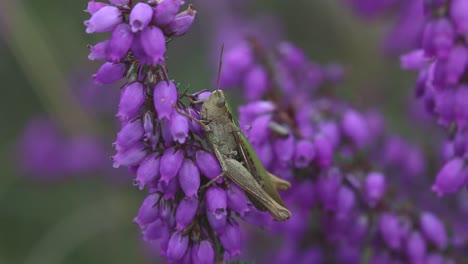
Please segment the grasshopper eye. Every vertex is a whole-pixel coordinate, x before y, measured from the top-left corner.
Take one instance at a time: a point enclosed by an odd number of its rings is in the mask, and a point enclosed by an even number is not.
[[[219,108],[220,108],[224,107],[226,102],[224,97],[220,97],[222,98],[218,98],[216,102],[216,106]]]

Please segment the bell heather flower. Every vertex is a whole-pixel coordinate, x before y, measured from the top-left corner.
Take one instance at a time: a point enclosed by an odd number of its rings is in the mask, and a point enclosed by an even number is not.
[[[142,2],[116,0],[103,5],[91,1],[87,11],[93,15],[86,23],[88,33],[99,32],[111,32],[108,39],[90,47],[90,60],[103,60],[104,64],[94,76],[96,82],[102,84],[113,83],[122,79],[126,82],[121,91],[117,116],[122,127],[117,134],[115,144],[116,154],[112,157],[115,167],[124,166],[136,174],[134,183],[140,190],[147,189],[147,196],[134,220],[140,227],[144,240],[152,244],[158,240],[160,254],[170,262],[195,263],[214,263],[223,259],[223,251],[232,259],[240,255],[240,230],[234,219],[246,217],[246,213],[258,213],[242,191],[233,183],[221,177],[216,183],[207,184],[210,180],[221,174],[221,167],[204,140],[204,136],[200,126],[183,114],[198,118],[200,114],[200,101],[210,96],[209,90],[191,95],[181,95],[174,81],[169,79],[165,63],[167,40],[185,34],[194,22],[196,12],[191,5],[184,11],[179,11],[184,1],[170,0]],[[188,103],[184,102],[182,96],[188,97]],[[265,226],[271,222],[263,221]]]
[[[466,98],[468,98],[468,88],[463,77],[466,73],[466,66],[468,62],[468,51],[466,46],[458,40],[465,38],[466,16],[463,12],[467,6],[465,1],[437,1],[437,5],[429,1],[424,3],[426,21],[424,25],[424,31],[423,38],[419,46],[424,53],[424,57],[429,58],[428,62],[410,69],[420,71],[416,87],[418,99],[428,106],[426,111],[435,117],[437,123],[446,128],[450,135],[451,141],[466,137],[468,110],[466,106]],[[432,190],[440,196],[446,193],[456,192],[466,185],[466,172],[461,172],[465,158],[465,150],[458,148],[445,163],[436,178]],[[402,63],[405,63],[407,56],[402,58]]]

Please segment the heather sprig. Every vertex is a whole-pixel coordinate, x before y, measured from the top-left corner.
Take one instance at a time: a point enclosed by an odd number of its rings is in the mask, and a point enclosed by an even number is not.
[[[246,90],[253,88],[245,84],[251,70],[263,66],[267,88],[261,89],[257,96],[249,97],[255,91],[245,91],[246,96],[251,102],[239,108],[239,123],[266,169],[292,182],[292,188],[283,196],[293,215],[287,222],[274,225],[273,231],[282,242],[276,253],[267,260],[276,263],[300,261],[304,263],[361,263],[369,260],[373,263],[392,263],[396,261],[412,263],[426,263],[438,260],[447,261],[456,257],[453,250],[447,251],[447,247],[451,247],[446,229],[439,218],[433,213],[422,211],[401,197],[405,196],[388,174],[379,168],[391,168],[395,162],[392,152],[401,150],[387,150],[388,154],[372,157],[380,141],[389,142],[398,140],[394,135],[387,139],[382,118],[374,112],[362,113],[334,97],[323,84],[327,81],[336,81],[336,75],[329,75],[328,67],[322,67],[308,60],[299,48],[290,43],[280,43],[273,52],[251,40],[242,44],[243,54],[238,50],[227,50],[226,55],[236,51],[238,56],[226,57],[228,67],[242,65],[242,67],[226,70],[226,74],[233,72],[242,74],[232,74],[236,79],[224,76],[230,85],[242,87]],[[401,143],[402,151],[411,150],[407,155],[413,159],[399,165],[407,171],[408,178],[423,172],[420,158],[415,148]],[[307,71],[311,75],[297,74]],[[249,61],[249,66],[240,62]]]
[[[468,7],[466,1],[430,1],[424,4],[424,12],[426,19],[423,37],[419,48],[401,57],[402,68],[419,71],[415,92],[416,98],[424,103],[426,110],[437,119],[437,123],[447,130],[448,142],[444,148],[444,164],[437,175],[432,190],[440,196],[449,193],[457,192],[466,185],[467,173],[465,168],[466,150],[467,121],[468,113],[466,103],[468,92],[465,82],[466,68],[468,60],[468,52],[464,41],[466,30],[466,16],[464,12]]]
[[[255,216],[260,214],[245,196],[244,192],[233,183],[223,179],[208,185],[208,182],[221,174],[221,167],[204,140],[204,136],[199,125],[188,117],[199,118],[200,102],[209,96],[210,91],[201,91],[194,94],[185,94],[168,76],[165,54],[169,41],[186,33],[192,25],[196,12],[190,4],[185,11],[178,12],[184,2],[179,0],[136,2],[129,1],[110,1],[110,4],[90,1],[87,10],[92,16],[85,23],[88,33],[101,32],[110,32],[110,38],[90,47],[90,58],[106,61],[94,76],[96,83],[105,84],[123,80],[117,116],[121,124],[121,129],[117,134],[114,146],[117,152],[112,158],[115,167],[124,166],[136,175],[134,185],[148,193],[134,220],[139,226],[144,240],[170,262],[185,263],[211,263],[238,258],[241,252],[241,235],[238,220],[243,219],[256,225],[267,226],[271,221],[271,217],[260,223]]]

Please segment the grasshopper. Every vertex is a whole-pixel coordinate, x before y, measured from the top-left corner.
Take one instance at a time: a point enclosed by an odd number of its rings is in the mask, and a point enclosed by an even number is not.
[[[281,221],[288,219],[291,215],[290,211],[286,209],[283,201],[276,190],[286,190],[290,188],[290,183],[277,177],[266,171],[252,147],[240,129],[238,123],[234,120],[229,106],[223,92],[218,89],[213,92],[202,104],[200,116],[200,121],[185,113],[179,112],[194,120],[204,129],[207,140],[222,168],[223,173],[211,181],[208,185],[212,182],[216,181],[219,177],[226,176],[244,190],[247,195],[256,208],[263,211],[267,210],[276,220]]]

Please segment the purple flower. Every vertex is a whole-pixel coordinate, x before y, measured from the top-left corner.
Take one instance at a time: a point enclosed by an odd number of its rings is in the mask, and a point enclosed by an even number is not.
[[[427,239],[436,245],[439,249],[444,250],[447,245],[448,240],[447,235],[445,228],[443,224],[438,217],[433,214],[428,212],[421,213],[420,222],[421,228],[423,232]]]
[[[317,163],[320,167],[325,169],[327,168],[331,165],[333,158],[333,150],[332,146],[328,140],[323,136],[319,136],[314,140],[316,158],[315,159]]]
[[[336,194],[339,190],[341,186],[342,176],[340,172],[337,169],[333,168],[328,171],[328,173],[320,177],[316,187],[317,192],[319,198],[322,203],[325,210],[332,211],[336,210],[337,204],[337,198]]]
[[[207,210],[214,213],[218,216],[221,217],[222,215],[226,215],[226,211],[227,203],[226,194],[224,190],[218,187],[214,186],[211,186],[206,192],[206,202]]]
[[[96,1],[92,0],[88,2],[87,9],[85,11],[92,15],[102,8],[109,5],[109,4],[100,2],[94,2]]]
[[[194,21],[197,11],[193,9],[191,5],[190,5],[188,9],[176,15],[176,16],[164,29],[165,33],[170,36],[181,36],[185,34],[191,27]]]
[[[284,138],[279,138],[274,141],[273,146],[274,152],[276,156],[281,162],[286,163],[290,161],[293,157],[295,154],[295,141],[294,136],[290,135]]]
[[[226,51],[223,60],[223,67],[221,71],[220,81],[220,85],[222,88],[231,87],[239,84],[242,79],[241,78],[242,74],[246,71],[252,66],[253,62],[253,54],[251,48],[248,43],[243,42]]]
[[[144,143],[137,143],[132,146],[126,149],[119,150],[112,158],[114,162],[113,164],[114,168],[118,168],[120,166],[133,166],[138,165],[146,156],[147,154]]]
[[[173,135],[173,140],[183,144],[188,136],[189,130],[189,122],[187,117],[180,114],[174,111],[171,116],[169,122],[171,134]]]
[[[111,62],[117,63],[121,61],[127,54],[132,44],[133,40],[133,35],[128,24],[122,23],[115,28],[112,34],[108,47],[108,56]]]
[[[105,6],[100,8],[94,13],[92,15],[90,19],[85,21],[84,23],[86,27],[86,33],[90,34],[97,32],[108,32],[113,30],[122,20],[122,16],[119,9],[113,6]]]
[[[145,186],[146,185],[153,183],[159,175],[160,159],[157,155],[156,153],[149,155],[143,160],[142,161],[137,170],[137,175],[135,179],[134,184],[138,186],[141,191]]]
[[[145,98],[145,93],[144,88],[142,84],[138,82],[134,82],[129,84],[123,88],[120,96],[119,109],[117,115],[122,121],[128,120],[134,117],[144,102]]]
[[[143,202],[138,212],[138,214],[136,218],[135,216],[134,222],[141,226],[144,226],[154,221],[155,221],[159,214],[159,211],[157,206],[156,206],[159,201],[160,197],[159,193],[155,193],[147,196]]]
[[[153,10],[150,5],[149,5],[145,3],[139,2],[133,8],[130,14],[129,19],[129,23],[131,27],[131,31],[136,32],[142,31],[151,21],[153,16]]]
[[[154,105],[158,115],[158,120],[166,119],[170,118],[173,111],[178,98],[178,94],[177,89],[173,82],[160,81],[162,82],[158,82],[154,88]]]
[[[117,133],[117,138],[115,144],[117,150],[128,148],[143,138],[144,132],[143,125],[141,119],[137,119],[139,120],[131,121],[129,122],[122,127],[121,131]]]
[[[468,16],[467,18],[466,13],[468,10],[468,4],[466,1],[462,0],[452,0],[450,4],[450,14],[455,24],[457,32],[461,34],[465,34],[468,33]]]
[[[437,195],[441,196],[447,193],[451,193],[456,192],[465,184],[467,174],[464,170],[464,160],[457,158],[455,158],[448,162],[447,162],[437,175],[435,183],[432,187],[432,189]]]
[[[247,100],[256,100],[261,99],[267,90],[269,84],[269,80],[267,72],[262,66],[256,65],[246,74],[244,82],[244,88],[246,89],[245,94]]]
[[[157,27],[151,26],[147,26],[149,27],[145,27],[140,36],[140,43],[144,51],[152,64],[152,65],[156,65],[165,62],[164,56],[166,51],[166,42],[163,32]]]
[[[100,60],[102,61],[107,60],[108,56],[108,49],[110,41],[109,40],[105,40],[105,41],[100,42],[93,46],[88,46],[89,50],[90,50],[90,54],[88,55],[88,59],[91,60]]]
[[[94,80],[97,85],[109,84],[117,81],[121,79],[124,75],[126,71],[126,65],[124,64],[116,64],[108,62],[105,62],[99,69],[97,73],[93,75]]]
[[[199,150],[201,151],[197,151],[196,156],[196,162],[198,167],[204,176],[208,178],[209,179],[213,179],[221,174],[222,170],[220,165],[218,161],[214,155],[208,152]]]
[[[172,261],[179,261],[183,257],[187,250],[188,246],[189,240],[188,236],[184,236],[183,237],[182,232],[176,232],[170,237],[167,250],[167,258]]]
[[[197,193],[200,186],[200,174],[199,170],[195,165],[192,160],[186,158],[180,169],[178,177],[180,184],[181,187],[187,197],[197,197]]]
[[[399,219],[396,215],[389,213],[385,213],[381,215],[379,222],[379,230],[382,237],[384,241],[388,247],[395,250],[400,249],[402,241],[401,233],[402,233]]]
[[[407,240],[406,248],[407,254],[411,264],[421,264],[425,263],[426,247],[426,243],[424,239],[419,232],[415,231],[413,232],[412,232]]]
[[[161,158],[160,167],[161,181],[167,184],[172,179],[178,174],[179,170],[181,167],[184,160],[182,151],[178,150],[177,151],[173,148],[170,148],[166,150]]]
[[[357,147],[361,149],[367,145],[370,137],[369,132],[368,134],[369,129],[368,125],[365,119],[361,114],[353,110],[349,110],[344,113],[344,116],[342,122],[342,126],[344,134],[350,138]]]
[[[446,59],[454,43],[454,39],[455,33],[453,27],[451,23],[448,19],[442,18],[437,20],[432,21],[427,24],[424,32],[423,43],[424,49],[428,55],[435,55],[440,58]]]
[[[213,247],[209,241],[205,240],[204,240],[199,243],[200,244],[195,244],[192,249],[192,259],[193,263],[204,264],[214,264],[214,261],[215,255]]]
[[[226,253],[228,254],[228,258],[231,259],[235,258],[240,255],[241,250],[241,243],[240,232],[238,224],[233,220],[226,226],[226,227],[225,231],[221,234],[219,236],[221,243],[227,252]]]
[[[175,17],[178,11],[183,4],[185,2],[181,0],[162,0],[155,8],[154,17],[153,21],[158,25],[163,26],[169,24]]]
[[[383,174],[378,172],[371,172],[373,173],[369,173],[365,181],[365,187],[364,185],[365,190],[365,194],[367,201],[371,207],[375,207],[377,204],[383,197],[385,193],[386,189],[386,185],[385,178]]]
[[[466,47],[461,45],[456,45],[458,46],[453,47],[450,52],[447,59],[446,70],[447,74],[446,75],[446,83],[452,85],[459,83],[460,78],[465,71],[466,67],[468,63],[468,51]]]
[[[143,233],[143,239],[146,241],[154,241],[159,239],[163,237],[164,236],[169,236],[169,231],[162,220],[160,219],[156,219],[156,220],[147,225],[142,233]]]
[[[231,209],[238,213],[242,216],[246,213],[250,211],[248,204],[249,202],[243,191],[236,185],[235,184],[231,184],[229,189],[226,191],[227,201],[227,206]]]
[[[185,197],[187,198],[182,199],[179,204],[177,208],[175,217],[177,225],[176,226],[177,230],[182,230],[184,229],[191,223],[195,216],[197,212],[198,208],[198,198],[194,197],[195,198],[191,198]]]
[[[418,49],[404,55],[400,57],[401,65],[402,69],[415,70],[420,70],[429,65],[430,59],[430,58],[426,56],[424,50],[420,49]]]
[[[296,149],[294,157],[294,163],[296,167],[300,168],[304,168],[310,165],[311,161],[314,159],[315,155],[315,147],[313,143],[308,140],[300,140],[296,145],[295,149]]]

